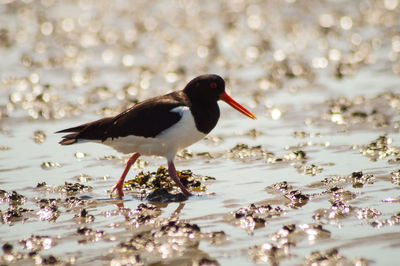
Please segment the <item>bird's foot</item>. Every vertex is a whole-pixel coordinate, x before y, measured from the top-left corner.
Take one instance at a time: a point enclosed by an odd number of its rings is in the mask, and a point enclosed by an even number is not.
[[[207,193],[203,192],[205,193],[198,194],[197,196],[216,196],[216,193],[215,192],[211,192]]]
[[[110,196],[111,196],[111,198],[113,193],[116,189],[118,193],[118,197],[121,198],[124,196],[123,189],[123,184],[121,183],[116,183],[113,187],[111,191]]]
[[[216,193],[214,192],[208,192],[210,193],[203,192],[199,192],[201,193],[192,194],[192,196],[203,197],[217,196],[216,195]]]
[[[181,190],[184,195],[190,197],[191,196],[195,196],[195,194],[193,194],[183,187],[181,187]]]

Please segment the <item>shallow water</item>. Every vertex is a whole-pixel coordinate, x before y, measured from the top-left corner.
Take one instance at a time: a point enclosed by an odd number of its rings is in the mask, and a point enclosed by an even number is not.
[[[30,264],[42,262],[52,254],[60,264],[94,265],[99,264],[120,265],[136,259],[139,264],[157,263],[191,265],[217,264],[226,265],[251,265],[257,263],[291,265],[319,263],[369,265],[396,265],[400,244],[399,218],[400,160],[400,80],[398,20],[400,11],[398,1],[349,1],[327,2],[274,1],[258,2],[236,1],[179,1],[171,3],[140,1],[131,2],[119,1],[112,5],[107,1],[70,1],[62,3],[43,1],[3,1],[0,5],[0,79],[0,189],[5,190],[1,204],[0,244],[4,247],[0,263]],[[250,120],[221,102],[221,119],[209,137],[188,148],[192,155],[176,159],[176,169],[191,169],[194,173],[217,178],[206,182],[207,192],[179,203],[152,203],[160,213],[143,223],[133,223],[134,211],[145,201],[138,198],[136,193],[126,192],[123,202],[109,198],[108,192],[122,172],[127,157],[99,144],[83,144],[63,147],[57,144],[61,137],[55,131],[119,112],[136,101],[183,87],[192,76],[209,72],[220,74],[227,79],[231,95],[255,114],[259,120]],[[72,207],[62,203],[70,196],[57,190],[35,188],[40,181],[52,186],[61,186],[66,182],[83,184],[92,188],[72,195],[84,200],[84,205]],[[164,224],[171,221],[198,225],[203,235],[169,235],[158,238]],[[118,249],[125,240],[146,232],[154,233],[152,240],[155,248]],[[27,198],[18,206],[31,210],[14,219],[7,219],[5,212],[14,204],[6,198],[13,190]],[[166,163],[164,158],[146,157],[130,171],[129,180],[140,171],[153,171]],[[20,241],[31,236],[50,236],[52,245],[28,249]],[[50,212],[41,212],[39,199],[58,199],[58,216],[49,219]],[[249,207],[243,217],[235,213],[251,204],[271,206],[282,210],[280,214],[262,213]],[[74,218],[83,207],[94,217],[94,221]],[[82,235],[77,231],[82,225],[104,233]],[[293,188],[279,190],[273,185],[284,181]],[[206,233],[224,231],[224,237],[207,238]],[[285,225],[295,225],[293,233],[283,229]],[[13,252],[6,252],[5,243],[13,245]],[[295,189],[303,199],[292,197]],[[29,255],[29,251],[37,251],[38,255]],[[268,250],[268,243],[276,247]]]

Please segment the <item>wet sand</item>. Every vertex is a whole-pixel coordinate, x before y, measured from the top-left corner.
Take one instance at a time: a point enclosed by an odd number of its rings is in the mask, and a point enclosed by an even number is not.
[[[282,265],[396,265],[400,244],[400,136],[400,41],[399,28],[400,4],[397,0],[373,1],[178,1],[174,2],[154,1],[18,1],[7,0],[0,3],[0,243],[0,264],[119,265],[133,264],[210,265],[248,265],[259,264]],[[190,170],[189,189],[200,195],[186,199],[178,196],[162,203],[167,190],[149,198],[160,183],[174,195],[180,191],[153,172],[165,165],[165,158],[141,157],[127,177],[128,182],[123,201],[109,197],[109,191],[122,172],[127,157],[99,144],[85,144],[60,147],[55,131],[102,117],[113,115],[141,100],[181,88],[193,77],[205,73],[216,73],[226,78],[231,95],[255,114],[259,120],[251,121],[221,102],[221,120],[208,137],[179,154],[175,163],[178,170]]]

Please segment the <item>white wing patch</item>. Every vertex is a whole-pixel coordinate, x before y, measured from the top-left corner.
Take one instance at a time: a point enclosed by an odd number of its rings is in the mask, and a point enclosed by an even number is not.
[[[179,106],[177,107],[176,107],[170,110],[170,112],[172,112],[179,113],[181,116],[182,117],[186,111],[189,111],[190,113],[190,109],[186,106]]]

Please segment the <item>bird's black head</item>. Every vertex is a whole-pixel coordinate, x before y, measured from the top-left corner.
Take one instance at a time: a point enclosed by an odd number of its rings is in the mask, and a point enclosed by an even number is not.
[[[195,103],[200,103],[204,106],[214,106],[219,118],[219,109],[217,103],[218,100],[222,100],[243,114],[253,119],[257,118],[249,111],[237,102],[230,97],[225,91],[225,82],[220,76],[212,74],[198,76],[190,81],[186,86],[183,91],[188,97],[192,104],[192,113]]]
[[[220,98],[221,94],[225,93],[225,82],[220,76],[212,74],[208,74],[206,75],[202,75],[195,78],[190,81],[183,90],[186,94],[192,101],[196,101],[217,102]]]

